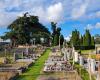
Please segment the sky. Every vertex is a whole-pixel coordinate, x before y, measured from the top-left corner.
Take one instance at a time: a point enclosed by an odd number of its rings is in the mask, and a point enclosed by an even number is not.
[[[51,31],[51,27],[50,23],[51,21],[56,22],[57,22],[57,26],[62,28],[61,34],[62,33],[66,39],[70,39],[69,38],[71,35],[72,30],[78,29],[79,30],[81,34],[83,34],[85,33],[85,29],[89,29],[92,35],[99,34],[100,34],[100,0],[0,0],[0,35],[4,35],[5,32],[8,31],[7,28],[8,25],[12,23],[17,17],[21,16],[26,12],[27,12],[31,15],[39,16],[39,18],[40,22],[44,25]]]

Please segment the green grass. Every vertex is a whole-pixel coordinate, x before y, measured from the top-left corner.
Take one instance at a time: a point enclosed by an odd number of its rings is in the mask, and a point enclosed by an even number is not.
[[[83,55],[88,58],[90,53],[93,53],[94,49],[90,49],[92,50],[81,50],[81,55]],[[94,59],[96,59],[96,54],[91,54],[91,58]]]
[[[88,54],[94,51],[94,49],[90,49],[92,50],[81,50],[81,54]]]
[[[47,58],[48,58],[50,50],[48,48],[44,53],[35,63],[36,64],[34,64],[29,68],[26,70],[26,72],[21,75],[20,75],[15,79],[13,80],[36,80],[36,79],[40,74],[41,69],[44,67],[44,63]]]

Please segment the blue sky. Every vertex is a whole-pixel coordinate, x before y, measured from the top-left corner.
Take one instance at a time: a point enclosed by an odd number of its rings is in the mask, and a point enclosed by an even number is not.
[[[81,34],[84,34],[85,30],[85,29],[89,29],[92,35],[99,34],[100,34],[100,0],[0,0],[0,35],[4,35],[4,31],[5,33],[7,30],[7,26],[12,23],[12,21],[16,19],[18,16],[22,16],[24,12],[29,12],[29,14],[39,16],[40,22],[42,23],[50,29],[51,29],[50,22],[53,21],[58,23],[57,26],[62,28],[62,29],[61,33],[67,38],[69,38],[72,30],[77,29],[79,30]]]

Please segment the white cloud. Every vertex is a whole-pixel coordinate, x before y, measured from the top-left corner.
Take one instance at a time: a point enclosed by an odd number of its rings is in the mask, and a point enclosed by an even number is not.
[[[99,11],[97,12],[96,13],[96,17],[100,17],[100,11]]]
[[[37,16],[39,16],[40,21],[45,21],[46,22],[47,20],[46,20],[46,16],[47,16],[46,10],[45,11],[43,7],[38,7],[33,9],[33,11],[30,13]],[[37,9],[38,8],[38,9]]]
[[[63,10],[62,3],[58,2],[60,3],[54,4],[56,5],[51,5],[51,6],[47,8],[47,16],[48,20],[53,21],[59,21],[60,18],[61,20],[62,15],[61,17]]]
[[[95,27],[96,29],[100,29],[100,22],[96,23]]]
[[[23,0],[25,1],[21,0],[11,0],[3,1],[4,0],[0,1],[0,27],[3,26],[7,26],[14,20],[16,20],[14,19],[18,17],[16,16],[21,16],[24,14],[22,13],[28,12],[33,15],[39,16],[40,21],[43,22],[48,22],[53,21],[57,22],[61,20],[63,13],[62,15],[63,11],[63,7],[61,2],[53,3],[55,4],[44,5],[45,1],[46,1],[48,0],[43,0],[39,1],[35,0]],[[12,2],[12,6],[11,4]],[[35,3],[37,4],[34,4]]]
[[[70,34],[69,36],[65,37],[66,42],[67,41],[70,41],[72,35]]]
[[[94,28],[94,26],[90,24],[89,24],[83,29],[87,29],[90,30]]]
[[[73,2],[73,6],[75,7],[73,7],[71,15],[72,19],[77,19],[83,16],[84,15],[85,15],[87,7],[88,7],[88,2],[86,1],[87,2],[82,2],[82,0],[78,0],[80,1],[76,0]]]
[[[61,21],[61,20],[63,16],[63,8],[62,3],[58,2],[59,3],[53,4],[45,8],[41,6],[40,6],[36,8],[37,7],[33,8],[33,9],[31,13],[32,14],[38,16],[39,16],[40,21],[45,22],[51,22],[52,21],[57,22]],[[38,9],[37,10],[37,8],[38,8]]]
[[[100,29],[100,22],[97,22],[95,25],[89,24],[84,28],[86,29],[90,29],[88,30],[96,29]]]
[[[17,15],[17,13],[12,13],[2,12],[4,13],[0,14],[0,27],[5,27],[11,23],[12,21],[16,19]]]
[[[54,21],[59,23],[60,21],[75,20],[85,20],[87,21],[89,19],[93,19],[100,18],[100,0],[48,0],[50,1],[46,0],[0,0],[0,27],[2,26],[6,26],[12,22],[16,17],[20,15],[22,16],[23,13],[28,12],[31,14],[39,16],[40,21],[43,22],[48,23],[46,22]]]

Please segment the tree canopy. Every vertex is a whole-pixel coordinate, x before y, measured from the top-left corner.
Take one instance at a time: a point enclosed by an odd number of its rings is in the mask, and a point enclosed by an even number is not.
[[[62,34],[61,36],[60,30],[61,32],[61,28],[56,26],[57,24],[58,23],[51,22],[52,34],[52,46],[56,46],[60,44],[61,45],[63,45],[64,38]]]
[[[90,30],[86,30],[84,35],[83,36],[79,34],[81,33],[75,29],[76,30],[72,31],[72,36],[70,42],[70,44],[77,48],[82,49],[80,48],[85,49],[87,49],[94,48],[95,44],[95,41],[93,35],[92,37],[89,31]]]
[[[32,40],[35,36],[35,38],[40,38],[41,37],[46,38],[44,37],[49,38],[50,37],[50,33],[48,29],[39,22],[38,16],[28,15],[30,14],[26,13],[21,17],[19,17],[15,20],[8,26],[9,32],[5,32],[7,33],[3,36],[1,37],[4,39],[10,39],[13,45],[18,44],[26,44],[26,43],[30,44],[31,38]]]

